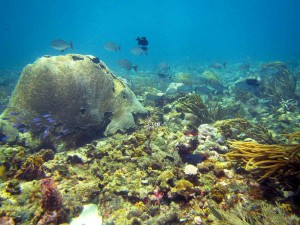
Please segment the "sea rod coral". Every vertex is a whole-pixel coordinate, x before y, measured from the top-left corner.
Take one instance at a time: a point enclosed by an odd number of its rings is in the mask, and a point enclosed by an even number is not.
[[[229,144],[231,151],[225,155],[228,159],[242,161],[245,165],[245,170],[256,173],[259,176],[258,181],[262,180],[269,177],[275,178],[280,176],[283,177],[289,176],[295,174],[299,171],[300,159],[300,144],[276,145],[269,145],[261,144],[254,142],[231,141]]]

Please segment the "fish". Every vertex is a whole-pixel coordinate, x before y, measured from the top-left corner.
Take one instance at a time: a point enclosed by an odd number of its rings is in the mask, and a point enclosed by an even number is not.
[[[29,131],[29,129],[24,127],[21,127],[17,129],[22,133],[25,133]]]
[[[122,59],[117,62],[120,67],[126,70],[129,70],[134,69],[135,72],[137,72],[137,70],[138,66],[136,64],[135,66],[133,65],[132,64],[129,60],[125,59]]]
[[[32,122],[37,123],[42,121],[42,119],[38,117],[37,118],[33,118],[32,121]]]
[[[49,123],[53,123],[56,122],[55,119],[51,118],[47,118],[47,120]]]
[[[121,46],[113,42],[106,42],[104,45],[104,49],[108,51],[114,51],[112,52],[121,51]]]
[[[50,133],[50,127],[47,127],[42,134],[42,139],[45,140],[46,138]]]
[[[9,116],[15,116],[19,114],[20,113],[15,112],[11,112],[10,111]]]
[[[0,137],[0,142],[3,142],[5,141],[10,137],[4,134],[3,133]]]
[[[250,68],[250,64],[248,63],[244,63],[240,65],[239,65],[238,69],[243,70],[249,70]]]
[[[209,65],[210,68],[217,69],[222,69],[222,68],[226,69],[227,65],[227,62],[223,62],[225,63],[220,64],[222,63],[213,63]]]
[[[161,72],[167,73],[166,72],[170,71],[170,67],[168,63],[164,62],[160,62],[158,65],[158,71]]]
[[[139,55],[137,56],[142,55],[147,55],[147,49],[146,51],[144,50],[140,47],[135,47],[131,49],[130,52],[135,55]]]
[[[259,86],[260,84],[261,83],[259,78],[253,77],[251,78],[246,78],[245,81],[246,84],[252,86]]]
[[[53,40],[50,45],[53,48],[62,52],[63,52],[67,49],[69,49],[67,48],[73,49],[73,44],[72,42],[68,43],[67,42],[63,40],[57,39],[58,40]]]
[[[146,37],[137,37],[136,40],[138,43],[138,45],[144,46],[148,46],[149,43]]]
[[[43,117],[46,118],[50,117],[52,115],[50,114],[44,114]]]

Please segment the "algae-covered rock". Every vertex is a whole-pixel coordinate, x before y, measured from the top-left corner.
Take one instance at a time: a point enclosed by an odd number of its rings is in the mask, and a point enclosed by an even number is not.
[[[5,110],[1,116],[2,120],[1,129],[6,135],[10,137],[10,141],[20,140],[26,136],[26,143],[30,145],[38,145],[46,141],[52,144],[61,139],[68,143],[66,136],[71,136],[69,143],[76,138],[78,142],[82,137],[91,136],[101,133],[110,134],[127,129],[135,127],[134,115],[141,113],[146,113],[144,107],[139,103],[134,94],[123,82],[113,75],[103,62],[92,56],[73,54],[61,56],[45,56],[40,58],[33,63],[26,66],[23,70],[20,78],[10,100],[10,107]]]

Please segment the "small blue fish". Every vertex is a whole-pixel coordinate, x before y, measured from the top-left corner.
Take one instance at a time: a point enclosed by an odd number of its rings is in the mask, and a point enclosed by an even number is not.
[[[29,129],[25,128],[18,128],[18,129],[21,133],[25,133],[29,131]]]
[[[32,122],[37,123],[37,122],[41,122],[43,120],[41,118],[37,117],[38,118],[34,118],[33,117]]]
[[[17,128],[23,125],[21,124],[13,124],[13,127]]]
[[[69,131],[68,129],[64,129],[61,133],[62,135],[66,135]]]
[[[46,118],[51,116],[51,114],[44,114],[43,117]]]
[[[20,113],[14,112],[10,112],[9,115],[11,116],[15,116],[19,114]]]
[[[52,118],[47,118],[47,120],[49,123],[53,123],[57,121]]]
[[[45,129],[42,136],[42,139],[46,139],[47,135],[48,136],[50,132],[50,127],[49,127]]]
[[[55,137],[56,140],[60,139],[62,136],[63,135],[59,135]]]
[[[8,120],[9,122],[9,118],[5,117],[3,117],[2,120]]]
[[[5,135],[1,137],[0,138],[0,142],[3,142],[5,141],[10,137]]]

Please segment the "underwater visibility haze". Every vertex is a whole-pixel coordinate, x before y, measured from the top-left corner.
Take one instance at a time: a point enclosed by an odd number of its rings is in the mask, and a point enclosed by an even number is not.
[[[99,1],[17,0],[13,1],[1,1],[0,16],[0,224],[36,224],[143,225],[158,224],[215,225],[219,224],[230,225],[300,224],[300,86],[300,21],[298,0],[244,0],[207,0]]]

